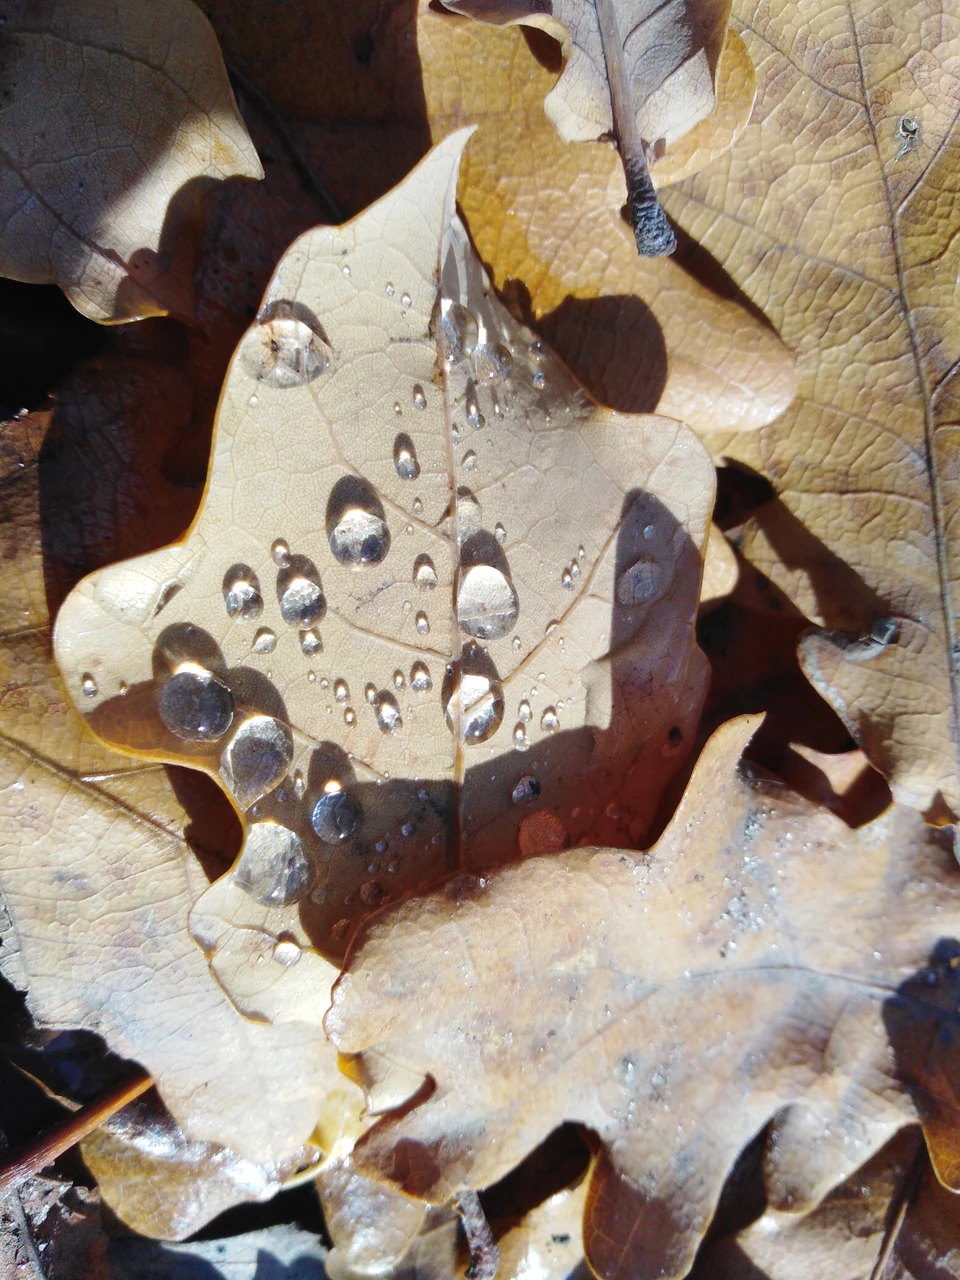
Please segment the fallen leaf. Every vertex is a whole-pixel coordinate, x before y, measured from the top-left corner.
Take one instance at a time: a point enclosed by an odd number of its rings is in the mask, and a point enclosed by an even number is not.
[[[734,591],[739,574],[739,564],[732,548],[715,524],[711,523],[704,557],[704,568],[700,594],[700,616],[714,608]]]
[[[584,1224],[586,1259],[602,1277],[686,1276],[739,1151],[772,1119],[764,1160],[768,1200],[780,1209],[809,1209],[906,1124],[921,1118],[935,1166],[956,1187],[956,1067],[960,874],[944,841],[909,809],[897,806],[857,831],[778,787],[769,793],[735,774],[734,765],[757,721],[748,717],[722,726],[706,747],[672,823],[649,855],[586,847],[525,862],[481,880],[461,876],[429,896],[385,910],[362,928],[337,985],[326,1028],[343,1053],[387,1061],[430,1085],[368,1130],[353,1151],[358,1169],[431,1201],[495,1181],[565,1118],[590,1126],[605,1145],[590,1180]],[[373,1083],[367,1098],[374,1114],[385,1108]]]
[[[500,1275],[506,1280],[523,1280],[527,1277],[535,1277],[539,1280],[570,1280],[583,1256],[581,1225],[584,1210],[587,1182],[583,1179],[578,1186],[558,1192],[530,1211],[520,1223],[510,1229],[498,1242],[500,1250]]]
[[[798,12],[773,3],[734,6],[757,70],[758,99],[754,117],[734,150],[664,197],[669,211],[714,257],[799,355],[799,397],[780,420],[751,438],[714,436],[710,447],[770,477],[779,498],[751,518],[740,550],[821,627],[802,642],[804,669],[905,804],[960,814],[957,660],[958,496],[960,489],[957,437],[960,343],[954,285],[960,263],[957,100],[960,33],[935,0],[907,9],[882,0],[841,10],[826,0],[816,0]]]
[[[341,953],[353,922],[388,898],[435,880],[456,864],[484,866],[510,859],[530,810],[547,811],[572,842],[597,829],[624,838],[650,821],[661,790],[687,751],[705,687],[705,667],[693,638],[700,560],[713,493],[713,470],[697,438],[680,424],[653,417],[626,417],[596,408],[556,359],[495,301],[453,208],[456,168],[467,134],[444,141],[393,194],[345,227],[310,231],[284,257],[227,375],[203,508],[183,542],[89,576],[67,599],[57,622],[56,652],[78,706],[99,736],[125,752],[204,770],[226,788],[245,824],[245,843],[235,867],[204,892],[192,915],[193,933],[237,1007],[252,1017],[320,1024],[327,956]]]
[[[232,176],[263,177],[255,150],[238,116],[213,30],[191,0],[127,0],[121,8],[104,0],[91,0],[79,7],[61,0],[11,0],[4,12],[4,59],[0,89],[4,102],[4,152],[0,167],[0,215],[4,228],[0,273],[29,283],[58,283],[78,311],[104,324],[170,313],[192,314],[192,273],[201,218],[200,196],[217,182]]]

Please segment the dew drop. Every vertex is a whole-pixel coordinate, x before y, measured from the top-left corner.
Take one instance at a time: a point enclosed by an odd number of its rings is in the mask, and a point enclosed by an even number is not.
[[[531,775],[523,775],[516,784],[512,793],[512,801],[518,804],[527,803],[538,797],[541,792],[541,787],[537,778]]]
[[[329,682],[326,678],[322,678],[320,682],[320,688],[325,691],[329,686]]]
[[[414,581],[421,591],[431,591],[438,585],[438,577],[432,560],[427,555],[421,555],[414,563]]]
[[[303,574],[296,573],[290,576],[283,574],[277,585],[280,591],[279,605],[282,618],[289,625],[307,629],[325,612],[325,604],[322,590],[318,582]]]
[[[522,723],[518,723],[515,727],[513,733],[513,739],[515,747],[520,750],[526,749],[528,745],[525,728]]]
[[[512,647],[514,651],[519,651],[521,648],[521,638],[518,636],[514,636],[512,643]]]
[[[537,390],[542,390],[545,385],[545,377],[542,371],[537,370],[532,377],[531,381],[533,387]]]
[[[222,585],[222,589],[225,607],[228,617],[242,621],[252,620],[258,617],[263,610],[263,601],[258,580],[252,569],[244,565],[235,565],[225,573]]]
[[[448,700],[445,711],[448,727],[456,734],[458,726],[462,740],[467,743],[480,743],[492,736],[502,723],[504,712],[504,700],[501,685],[485,675],[477,673],[462,673]]]
[[[334,697],[337,702],[345,702],[349,695],[349,689],[346,681],[342,679],[337,679],[334,684]]]
[[[457,598],[458,623],[462,631],[478,639],[494,639],[506,634],[518,617],[519,608],[516,594],[509,580],[496,568],[483,564],[473,566],[460,575]]]
[[[95,697],[98,692],[98,686],[96,681],[90,673],[84,673],[82,677],[81,686],[83,694],[87,697]]]
[[[271,546],[271,556],[277,567],[285,567],[289,564],[290,550],[288,543],[283,539],[277,538]]]
[[[349,793],[340,788],[326,793],[317,801],[311,815],[311,824],[318,837],[326,843],[334,844],[347,838],[356,831],[362,816],[362,810],[358,801]]]
[[[467,382],[465,405],[465,411],[467,424],[476,430],[485,426],[485,419],[480,411],[475,382],[471,379]]]
[[[540,721],[540,725],[543,730],[550,733],[556,732],[559,727],[559,718],[555,708],[551,706],[544,709]]]
[[[585,548],[581,545],[578,549],[577,556],[578,560],[582,562],[585,556]]]
[[[344,513],[329,535],[330,547],[336,559],[342,564],[356,566],[378,563],[386,556],[390,543],[389,533],[384,521],[374,514],[361,508],[351,508]]]
[[[307,678],[308,682],[313,683],[316,681],[316,673],[312,670],[307,671]]]
[[[288,388],[305,385],[320,376],[330,366],[329,349],[319,334],[305,322],[289,313],[290,303],[277,303],[274,307],[274,316],[255,325],[242,339],[240,349],[240,363],[245,372],[267,386],[278,388]],[[283,315],[280,309],[286,309],[288,313]]]
[[[274,945],[272,952],[272,959],[286,968],[295,964],[301,959],[302,949],[293,938],[281,936]]]
[[[404,674],[401,670],[396,670],[393,675],[393,682],[395,687],[398,691],[402,691],[406,685],[406,680]]]
[[[302,771],[298,769],[294,772],[293,779],[294,791],[297,798],[302,798],[305,792],[305,781]]]
[[[420,384],[415,384],[413,388],[412,397],[414,408],[418,410],[424,410],[426,407],[426,399],[423,388]]]
[[[385,295],[388,297],[392,297],[395,293],[395,287],[392,282],[388,282],[385,286]]]
[[[233,873],[234,882],[258,902],[266,906],[287,905],[304,897],[309,891],[313,878],[311,866],[299,836],[287,827],[273,822],[267,821],[248,825],[240,858]]]
[[[257,653],[264,654],[273,652],[276,647],[277,641],[277,636],[270,628],[262,627],[254,635],[251,646],[252,650]]]
[[[653,524],[647,524],[643,530],[643,535],[644,539],[649,541],[655,539],[657,531],[656,528]]]
[[[574,589],[574,583],[571,571],[569,568],[565,568],[561,575],[561,584],[565,589],[572,590]]]
[[[421,661],[417,661],[411,666],[410,680],[411,688],[418,692],[426,692],[432,688],[432,679],[427,665]]]
[[[240,807],[246,809],[278,786],[288,772],[293,756],[293,739],[289,728],[274,717],[259,715],[245,721],[223,751],[219,772]]]
[[[455,302],[447,305],[442,312],[437,331],[437,343],[441,357],[451,364],[459,363],[475,349],[478,335],[478,328],[476,319],[471,312],[460,304]]]
[[[521,722],[528,723],[532,717],[532,710],[529,701],[523,699],[520,703],[518,709],[518,717]]]
[[[415,624],[417,632],[422,635],[428,634],[430,630],[429,621],[425,612],[421,611],[416,614]]]
[[[494,533],[496,540],[500,545],[504,545],[506,541],[506,531],[504,525],[498,522],[495,526]]]
[[[377,701],[377,691],[375,686],[373,683],[369,683],[365,686],[364,693],[367,702],[372,705]]]
[[[655,560],[642,556],[619,576],[616,586],[616,596],[619,604],[627,606],[643,603],[655,596],[660,585],[661,573]]]
[[[342,268],[342,272],[345,278],[349,278],[351,274],[351,269],[349,265],[344,265]]]
[[[512,356],[508,349],[500,344],[479,344],[474,353],[474,368],[478,378],[485,382],[500,382],[505,380],[509,377],[512,363]]]
[[[348,706],[344,711],[344,716],[343,714],[344,721],[347,726],[353,726],[356,721],[356,715],[353,709]]]
[[[128,694],[128,686],[126,682],[120,681],[118,685],[118,692],[119,696],[124,697]]]
[[[233,719],[233,697],[228,687],[208,671],[179,671],[166,681],[158,699],[158,712],[165,726],[178,737],[192,741],[211,741],[220,738],[229,728]]]
[[[401,835],[406,838],[410,838],[415,832],[415,825],[411,822],[405,822],[401,828]]]
[[[420,468],[412,441],[408,435],[402,433],[397,435],[394,444],[394,463],[397,474],[401,479],[410,480],[417,479],[420,474]]]
[[[401,296],[401,304],[405,309],[409,309],[412,305],[412,299],[410,293],[404,292]]]
[[[402,409],[399,401],[395,401],[393,406],[395,415],[398,416],[402,416]]]
[[[307,656],[311,656],[316,653],[322,651],[323,646],[320,635],[314,629],[306,629],[300,631],[299,639],[302,652]]]
[[[473,450],[468,450],[463,459],[462,464],[465,469],[469,471],[475,469],[478,460],[477,455]]]
[[[480,502],[470,489],[460,485],[457,491],[456,511],[458,524],[458,542],[461,544],[481,527],[482,513]]]
[[[581,578],[581,568],[579,562],[575,560],[571,563],[570,570],[571,577],[575,580]]]
[[[377,725],[383,733],[393,733],[402,729],[402,720],[396,699],[390,693],[381,693],[377,702]]]

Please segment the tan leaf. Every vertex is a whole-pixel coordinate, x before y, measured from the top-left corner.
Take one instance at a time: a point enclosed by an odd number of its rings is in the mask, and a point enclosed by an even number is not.
[[[587,1184],[585,1179],[576,1186],[556,1193],[530,1211],[498,1241],[500,1252],[500,1270],[497,1274],[505,1280],[524,1280],[528,1277],[535,1277],[539,1280],[569,1280],[578,1264],[582,1264],[583,1249],[581,1229]]]
[[[626,417],[596,408],[557,360],[498,305],[453,210],[456,168],[467,134],[444,141],[396,191],[346,227],[310,231],[287,252],[227,375],[204,506],[183,542],[89,576],[69,597],[58,618],[56,650],[78,705],[98,735],[126,752],[203,769],[226,788],[245,824],[245,845],[231,873],[206,890],[191,917],[194,935],[238,1007],[251,1016],[320,1023],[325,987],[311,971],[343,948],[351,923],[384,900],[432,881],[455,865],[487,866],[513,857],[524,817],[545,812],[568,844],[598,830],[622,840],[645,827],[692,739],[707,673],[693,638],[700,560],[713,493],[713,470],[699,441],[683,425],[654,417]]]
[[[912,810],[896,806],[857,831],[778,787],[769,793],[737,777],[733,765],[757,721],[747,718],[725,724],[710,740],[666,834],[648,855],[585,847],[505,869],[485,880],[457,878],[430,896],[387,910],[365,926],[336,986],[326,1028],[345,1054],[375,1053],[432,1082],[426,1099],[385,1116],[354,1148],[358,1168],[430,1200],[493,1182],[565,1118],[594,1128],[605,1147],[592,1175],[584,1225],[586,1257],[601,1277],[684,1276],[710,1220],[726,1176],[745,1144],[775,1116],[765,1153],[768,1202],[781,1208],[809,1208],[919,1114],[938,1170],[957,1186],[953,1141],[959,1108],[953,1095],[960,1030],[956,1014],[960,875],[946,845]]]
[[[711,447],[766,474],[774,484],[779,501],[760,510],[746,531],[742,550],[823,629],[801,645],[806,671],[904,802],[959,813],[957,642],[960,453],[958,449],[960,332],[954,287],[960,263],[957,186],[960,158],[957,112],[960,35],[955,21],[936,0],[906,9],[883,0],[840,9],[824,0],[795,11],[778,4],[740,4],[735,10],[758,74],[758,107],[735,149],[665,198],[672,215],[711,252],[799,355],[800,395],[781,420],[749,440],[715,436]]]
[[[128,0],[120,7],[105,0],[87,0],[81,7],[63,0],[13,0],[5,9],[3,70],[4,144],[0,167],[0,217],[4,228],[0,273],[26,282],[59,284],[75,307],[93,320],[108,323],[166,314],[191,315],[193,261],[201,216],[200,195],[215,182],[232,176],[263,177],[259,161],[236,109],[215,36],[192,0]]]
[[[711,523],[704,558],[704,569],[700,595],[700,612],[701,616],[719,604],[735,590],[739,573],[739,564],[732,548],[716,525]]]

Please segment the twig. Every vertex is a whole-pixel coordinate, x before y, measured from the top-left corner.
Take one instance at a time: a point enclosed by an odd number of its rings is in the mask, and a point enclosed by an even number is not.
[[[639,254],[645,257],[662,257],[673,253],[676,247],[676,237],[659,202],[648,168],[645,148],[637,126],[635,109],[613,0],[595,0],[609,88],[614,130],[626,178],[628,207]]]
[[[470,1262],[466,1272],[466,1280],[495,1280],[499,1262],[499,1250],[476,1191],[461,1190],[454,1199],[454,1206],[460,1218],[466,1238],[470,1254]]]
[[[19,1186],[23,1181],[51,1163],[83,1138],[98,1128],[116,1112],[142,1094],[153,1085],[153,1078],[142,1069],[97,1099],[64,1118],[57,1126],[29,1144],[15,1149],[0,1165],[0,1195]]]

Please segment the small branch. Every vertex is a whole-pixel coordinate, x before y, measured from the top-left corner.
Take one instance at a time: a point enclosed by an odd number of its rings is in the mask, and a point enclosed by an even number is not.
[[[675,235],[660,204],[649,172],[644,144],[637,126],[635,109],[613,0],[595,0],[609,87],[614,130],[626,177],[628,207],[639,254],[645,257],[662,257],[673,253],[676,247]]]
[[[142,1070],[99,1098],[66,1117],[53,1129],[42,1135],[31,1144],[17,1148],[0,1165],[0,1195],[14,1188],[52,1162],[86,1136],[98,1128],[121,1108],[138,1097],[153,1085],[153,1078],[146,1072]]]
[[[461,1220],[470,1253],[470,1262],[466,1272],[466,1280],[495,1280],[499,1262],[499,1250],[477,1194],[473,1191],[463,1190],[454,1198],[454,1206]]]

